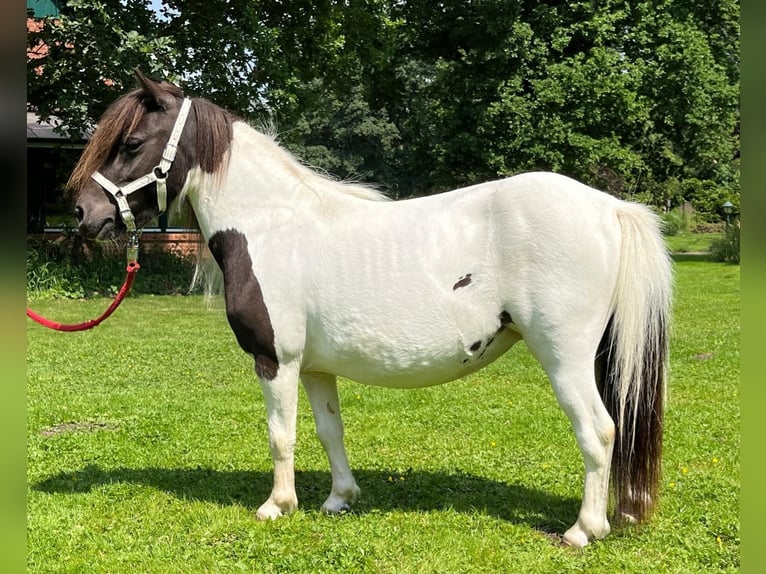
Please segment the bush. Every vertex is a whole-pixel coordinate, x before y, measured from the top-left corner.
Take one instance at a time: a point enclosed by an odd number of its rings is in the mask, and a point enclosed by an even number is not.
[[[667,212],[661,215],[662,227],[662,231],[665,236],[674,236],[678,234],[682,227],[682,219],[677,210],[672,210],[674,211]]]
[[[738,264],[740,263],[740,230],[741,224],[738,218],[726,229],[724,236],[711,244],[710,251],[713,260]]]
[[[48,253],[42,249],[31,248],[27,245],[26,262],[26,286],[28,297],[35,298],[52,298],[56,297],[69,298],[80,298],[84,294],[78,282],[72,282],[70,278],[74,275],[69,264],[50,258]]]
[[[85,243],[78,235],[66,234],[55,240],[28,241],[26,257],[26,279],[27,297],[31,299],[67,298],[76,299],[97,296],[114,296],[124,281],[126,262],[124,250],[119,247]],[[148,249],[140,244],[139,261],[141,267],[132,288],[132,293],[164,295],[188,293],[194,271],[195,258],[156,248]]]

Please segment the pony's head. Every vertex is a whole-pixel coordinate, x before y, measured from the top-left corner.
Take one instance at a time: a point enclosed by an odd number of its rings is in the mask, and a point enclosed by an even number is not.
[[[233,116],[203,99],[193,99],[176,146],[173,161],[163,161],[163,153],[168,156],[167,147],[183,105],[184,95],[180,88],[167,82],[156,82],[136,71],[139,87],[116,100],[102,116],[94,133],[69,179],[68,186],[75,198],[75,217],[81,233],[90,239],[108,240],[122,234],[127,228],[122,212],[128,207],[136,226],[140,228],[158,215],[180,195],[190,169],[197,167],[214,174],[222,165],[231,140]],[[158,189],[158,185],[163,185],[167,190]]]

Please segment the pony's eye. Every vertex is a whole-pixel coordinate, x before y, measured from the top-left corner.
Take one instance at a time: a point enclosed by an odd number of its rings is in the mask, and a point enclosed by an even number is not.
[[[125,140],[123,144],[123,148],[128,152],[132,153],[138,151],[142,144],[142,141],[136,138],[131,137]]]

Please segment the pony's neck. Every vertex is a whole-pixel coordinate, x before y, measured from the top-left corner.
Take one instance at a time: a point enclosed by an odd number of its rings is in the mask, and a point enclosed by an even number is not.
[[[207,174],[196,168],[189,173],[185,193],[191,203],[203,234],[207,238],[217,231],[231,228],[251,231],[255,233],[263,232],[288,222],[296,223],[302,217],[316,218],[319,213],[327,213],[350,201],[385,199],[383,195],[367,187],[342,183],[331,180],[303,165],[271,138],[240,122],[233,124],[233,135],[224,173]]]

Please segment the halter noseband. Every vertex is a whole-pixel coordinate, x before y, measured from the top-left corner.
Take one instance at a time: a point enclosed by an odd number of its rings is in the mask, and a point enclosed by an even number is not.
[[[158,206],[160,214],[166,210],[167,204],[167,194],[166,179],[176,155],[177,145],[186,122],[191,105],[191,99],[185,97],[169,139],[163,151],[160,163],[153,168],[151,172],[121,187],[116,185],[98,171],[94,172],[91,177],[103,188],[113,196],[117,202],[121,217],[131,235],[135,235],[137,231],[134,217],[127,200],[128,195],[156,181]]]

